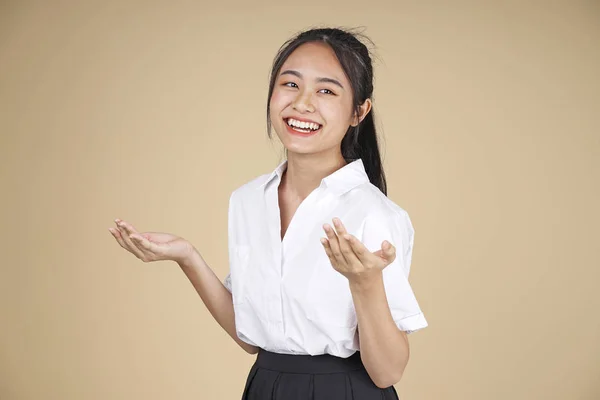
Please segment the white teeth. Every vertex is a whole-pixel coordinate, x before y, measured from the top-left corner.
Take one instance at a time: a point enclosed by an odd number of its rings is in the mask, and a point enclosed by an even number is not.
[[[291,118],[290,117],[287,121],[288,125],[298,128],[303,129],[318,130],[320,127],[320,125],[315,123],[309,122],[303,122],[295,120]]]

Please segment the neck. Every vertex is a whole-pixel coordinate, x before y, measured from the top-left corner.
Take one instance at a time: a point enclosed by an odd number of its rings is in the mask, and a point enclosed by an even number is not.
[[[287,163],[287,167],[282,180],[282,185],[288,193],[303,200],[316,188],[320,185],[322,179],[333,173],[347,164],[340,152],[334,156],[330,154],[301,154],[288,152]]]

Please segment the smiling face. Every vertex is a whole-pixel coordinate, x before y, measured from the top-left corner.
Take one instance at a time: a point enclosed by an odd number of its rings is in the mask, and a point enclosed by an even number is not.
[[[292,52],[282,66],[276,79],[269,105],[270,109],[270,121],[279,138],[289,153],[307,154],[329,152],[340,153],[340,144],[350,125],[355,125],[359,122],[353,117],[353,96],[350,84],[334,52],[328,45],[318,42],[310,42],[300,46]]]

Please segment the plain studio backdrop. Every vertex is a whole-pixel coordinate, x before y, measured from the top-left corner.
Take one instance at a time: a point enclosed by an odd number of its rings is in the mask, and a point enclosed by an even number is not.
[[[297,31],[316,26],[362,27],[376,44],[375,105],[391,199],[409,212],[416,230],[411,283],[430,326],[410,336],[411,362],[397,388],[403,400],[600,399],[600,297],[596,291],[600,277],[600,3],[596,1],[307,1],[303,2],[99,1],[5,1],[0,2],[0,158],[1,162],[0,391],[1,400],[238,399],[254,357],[247,354],[217,325],[178,266],[171,262],[145,264],[120,248],[107,230],[118,216],[142,230],[168,231],[190,239],[220,278],[227,274],[227,208],[230,191],[260,174],[271,172],[281,159],[281,144],[266,138],[265,110],[269,68],[279,46]]]

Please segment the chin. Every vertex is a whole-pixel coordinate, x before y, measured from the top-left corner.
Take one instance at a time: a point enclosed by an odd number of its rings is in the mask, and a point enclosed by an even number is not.
[[[280,141],[288,153],[305,154],[310,154],[319,153],[324,151],[323,144],[319,137],[322,135],[308,136],[299,136],[289,133],[285,127],[276,126],[274,129]]]
[[[288,153],[303,154],[310,154],[317,153],[321,150],[319,149],[318,149],[313,146],[304,146],[292,144],[288,144],[284,143],[284,146]]]

